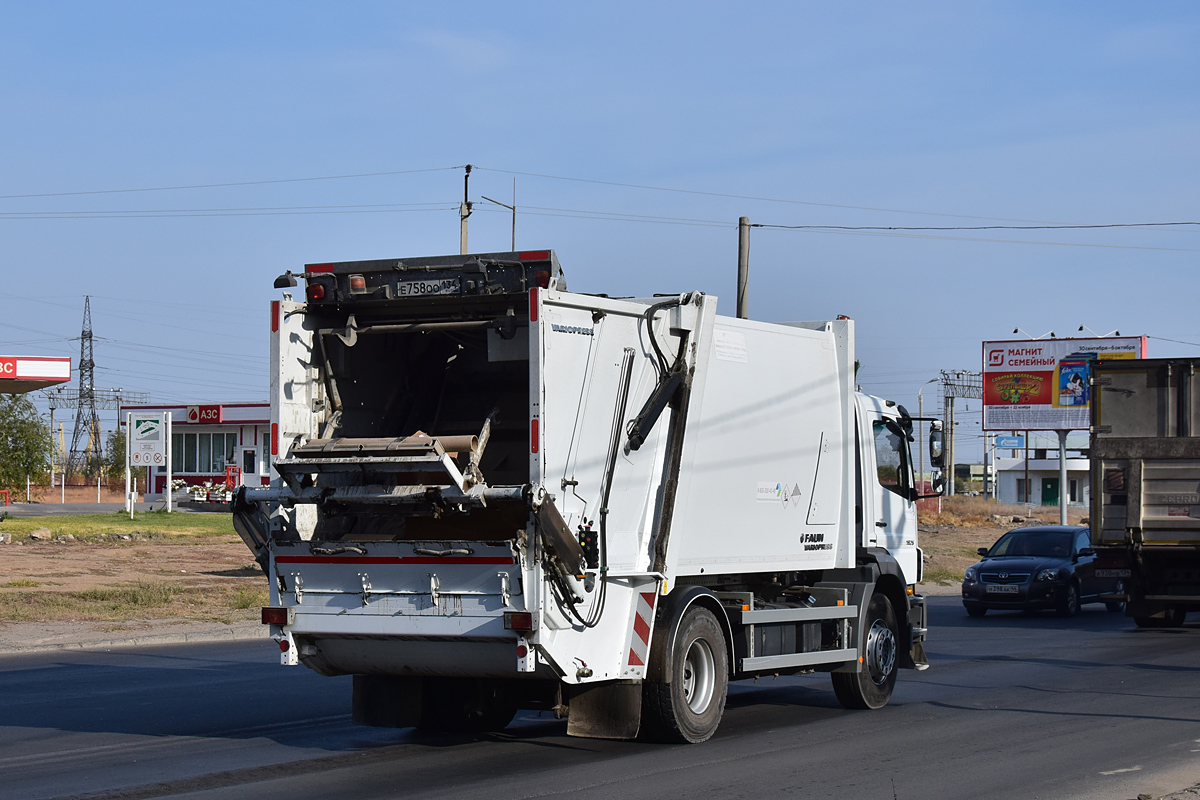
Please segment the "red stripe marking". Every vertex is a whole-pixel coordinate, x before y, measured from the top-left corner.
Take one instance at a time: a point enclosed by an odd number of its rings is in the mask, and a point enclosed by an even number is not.
[[[279,556],[275,558],[276,563],[375,564],[497,564],[510,565],[514,562],[511,557],[495,557],[451,556],[445,557],[429,556],[412,556],[404,557],[382,556]]]
[[[655,605],[656,597],[656,592],[640,592],[641,597],[649,606],[652,611]]]
[[[271,332],[277,332],[279,328],[279,314],[280,308],[279,301],[271,301],[270,308]]]
[[[641,666],[645,664],[632,649],[629,652],[628,663],[632,666]]]
[[[531,453],[536,454],[539,452],[539,420],[534,417],[531,421],[530,431],[531,429]]]
[[[649,626],[646,622],[639,614],[635,616],[634,628],[635,632],[643,642],[643,643],[648,645],[650,630]]]
[[[538,289],[535,287],[530,289],[529,304],[529,318],[531,322],[538,322],[538,296],[537,298]]]

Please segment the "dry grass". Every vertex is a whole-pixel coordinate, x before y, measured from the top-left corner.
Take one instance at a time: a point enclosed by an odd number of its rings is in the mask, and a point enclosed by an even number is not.
[[[257,619],[257,609],[267,603],[266,587],[187,587],[161,582],[141,582],[134,584],[102,587],[76,592],[42,591],[0,592],[0,622],[92,621],[125,622],[137,620],[180,620],[230,623]]]
[[[0,522],[0,533],[10,533],[14,542],[27,541],[30,533],[40,529],[47,529],[52,537],[70,535],[81,542],[168,540],[177,543],[209,541],[215,536],[236,537],[230,514],[156,512],[135,513],[132,521],[127,513],[8,518]]]

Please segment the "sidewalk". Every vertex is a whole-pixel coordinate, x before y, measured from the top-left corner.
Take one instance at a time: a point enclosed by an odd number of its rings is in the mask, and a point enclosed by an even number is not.
[[[219,641],[232,641],[268,638],[267,627],[257,622],[228,624],[174,620],[154,620],[128,623],[94,622],[52,622],[0,624],[0,655],[71,649],[76,650],[108,649],[121,647]]]

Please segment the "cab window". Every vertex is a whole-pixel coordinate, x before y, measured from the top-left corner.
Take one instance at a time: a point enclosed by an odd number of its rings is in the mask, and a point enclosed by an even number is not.
[[[877,421],[872,424],[876,457],[877,477],[879,484],[888,490],[907,498],[909,485],[907,471],[907,449],[902,437],[891,431],[883,421]]]

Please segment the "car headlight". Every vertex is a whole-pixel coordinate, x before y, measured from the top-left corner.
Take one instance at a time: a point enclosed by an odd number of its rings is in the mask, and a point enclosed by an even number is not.
[[[964,575],[964,581],[974,582],[977,578],[977,568],[973,567],[970,567],[965,570]]]
[[[1049,581],[1057,579],[1058,575],[1058,568],[1047,568],[1038,572],[1036,576],[1036,581]]]

